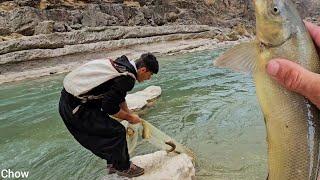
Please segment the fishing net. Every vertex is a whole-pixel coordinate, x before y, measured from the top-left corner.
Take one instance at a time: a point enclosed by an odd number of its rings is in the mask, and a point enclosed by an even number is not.
[[[168,152],[172,152],[180,154],[180,153],[184,153],[191,157],[194,161],[196,157],[192,150],[186,147],[169,136],[148,122],[142,119],[142,123],[136,124],[135,125],[131,124],[126,121],[121,121],[122,124],[126,127],[127,131],[127,135],[128,151],[131,156],[133,152],[137,145],[140,140],[146,141],[148,142],[157,148],[161,150],[165,150]]]

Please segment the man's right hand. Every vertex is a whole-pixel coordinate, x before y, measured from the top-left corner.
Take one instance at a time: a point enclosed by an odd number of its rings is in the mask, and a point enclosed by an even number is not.
[[[314,104],[320,109],[320,75],[309,71],[297,64],[288,60],[284,59],[274,59],[269,62],[267,66],[267,71],[269,75],[273,78],[279,83],[289,90],[296,92],[306,97]],[[320,49],[320,27],[306,21],[306,26],[310,34],[318,49]]]

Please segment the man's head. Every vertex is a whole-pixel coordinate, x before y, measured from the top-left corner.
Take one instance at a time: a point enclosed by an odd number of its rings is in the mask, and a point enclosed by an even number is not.
[[[147,54],[142,54],[140,58],[135,62],[137,69],[137,78],[138,82],[142,82],[145,80],[149,80],[153,74],[157,74],[159,70],[159,67],[158,62],[156,58],[153,54],[149,53],[145,53]]]

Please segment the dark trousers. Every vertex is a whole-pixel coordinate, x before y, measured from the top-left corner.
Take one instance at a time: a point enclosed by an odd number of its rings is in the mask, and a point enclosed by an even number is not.
[[[119,170],[123,170],[128,169],[130,165],[126,139],[126,131],[123,125],[106,114],[96,107],[86,106],[86,104],[81,105],[78,111],[74,114],[71,112],[80,104],[79,100],[68,93],[64,90],[62,90],[59,105],[59,112],[68,130],[81,145],[99,157],[103,159],[107,160],[108,164],[112,163],[115,168]]]

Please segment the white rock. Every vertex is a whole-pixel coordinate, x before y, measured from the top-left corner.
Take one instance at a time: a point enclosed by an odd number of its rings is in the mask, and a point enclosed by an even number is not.
[[[126,101],[129,109],[132,110],[139,110],[145,107],[148,103],[148,101],[149,101],[158,97],[161,95],[161,87],[157,86],[150,86],[145,89],[132,94],[128,94],[126,97]]]
[[[194,166],[190,157],[185,154],[169,154],[165,151],[157,151],[157,152],[150,154],[139,156],[132,158],[132,162],[141,167],[145,169],[145,174],[141,176],[133,179],[140,180],[149,180],[153,179],[154,180],[158,179],[169,180],[173,179],[176,180],[190,180],[195,179],[195,170]]]
[[[145,169],[145,174],[135,178],[131,178],[134,180],[192,180],[196,179],[195,176],[195,170],[194,166],[190,157],[185,154],[175,154],[171,153],[169,154],[165,151],[158,151],[153,153],[145,155],[137,156],[132,158],[131,161],[137,165]],[[104,180],[123,180],[128,178],[121,177],[114,174],[113,175],[109,175],[102,178]]]

